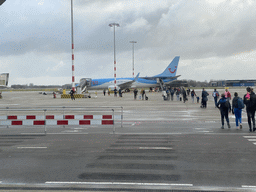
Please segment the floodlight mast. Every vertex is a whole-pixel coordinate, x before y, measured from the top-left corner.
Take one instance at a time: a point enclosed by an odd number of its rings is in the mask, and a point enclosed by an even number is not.
[[[110,23],[109,25],[110,27],[114,27],[114,84],[115,90],[117,86],[116,85],[116,60],[115,45],[115,27],[120,27],[118,23]]]
[[[73,29],[73,0],[71,0],[71,32],[72,48],[72,90],[75,91],[75,80],[74,65],[74,44]]]
[[[130,41],[131,44],[132,42],[132,48],[133,52],[132,53],[133,63],[132,67],[133,65],[132,69],[133,73],[133,79],[134,77],[134,43],[137,43],[137,41]]]

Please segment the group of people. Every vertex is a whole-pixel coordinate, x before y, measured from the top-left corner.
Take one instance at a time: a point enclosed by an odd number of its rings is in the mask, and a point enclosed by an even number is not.
[[[117,91],[119,95],[119,97],[122,97],[123,92],[122,89],[117,90],[115,87],[114,92],[114,97],[117,97]],[[108,95],[110,96],[111,89],[110,87],[107,91]],[[106,93],[106,89],[103,89],[103,94],[105,97]]]
[[[238,129],[242,129],[242,109],[246,106],[247,117],[248,121],[249,129],[250,132],[255,132],[256,130],[255,122],[256,100],[256,94],[254,93],[252,88],[248,87],[246,89],[247,93],[242,97],[244,98],[239,97],[237,92],[234,93],[234,97],[232,100],[231,92],[227,89],[226,88],[224,93],[220,95],[218,91],[215,88],[212,94],[212,95],[214,99],[215,107],[219,109],[220,110],[221,118],[221,128],[224,129],[224,119],[226,119],[228,129],[229,128],[231,128],[228,115],[232,112],[235,116],[236,128]],[[167,92],[167,98],[169,93],[171,100],[173,100],[173,96],[175,93],[177,97],[177,101],[181,101],[182,100],[180,96],[180,94],[183,98],[183,102],[185,103],[188,99],[187,99],[190,93],[192,101],[194,104],[194,98],[197,97],[197,102],[199,102],[199,98],[196,94],[194,90],[190,91],[190,89],[185,90],[182,86],[182,88],[172,88],[166,91]],[[201,108],[207,108],[207,103],[209,94],[203,87],[201,97]]]
[[[145,97],[145,100],[149,100],[147,99],[148,97],[147,98],[146,93],[144,89],[142,88],[140,92],[141,96],[141,98],[143,101]],[[138,92],[139,91],[135,88],[133,92],[134,92],[134,100],[138,99],[137,98]]]
[[[224,117],[226,120],[228,128],[231,128],[228,115],[231,111],[235,116],[236,128],[238,129],[242,129],[242,109],[246,106],[247,117],[248,121],[249,129],[250,132],[254,132],[256,131],[255,124],[255,120],[256,100],[256,96],[252,88],[248,87],[246,89],[247,93],[245,94],[243,98],[239,97],[237,92],[234,93],[234,96],[233,101],[230,93],[226,88],[225,93],[221,94],[221,98],[219,100],[215,105],[216,105],[216,107],[220,109],[221,119],[221,128],[224,129]],[[215,94],[218,95],[218,93],[215,89]],[[231,99],[232,100],[232,104],[230,104]]]
[[[163,96],[164,100],[169,100],[173,101],[174,99],[174,95],[176,95],[177,101],[183,101],[185,103],[187,100],[188,102],[188,97],[190,94],[192,101],[193,104],[196,96],[197,96],[194,90],[191,91],[188,87],[187,91],[184,87],[173,87],[175,88],[170,88],[165,90]],[[199,97],[197,97],[197,102],[199,102]]]
[[[235,92],[233,100],[230,92],[226,88],[224,93],[220,95],[218,91],[215,88],[212,94],[214,99],[215,107],[220,110],[221,118],[221,128],[224,129],[224,119],[226,119],[228,129],[231,128],[229,120],[229,113],[233,113],[235,115],[236,129],[242,129],[242,109],[246,106],[247,117],[248,121],[249,129],[250,132],[256,132],[255,122],[256,100],[256,95],[251,87],[246,88],[247,93],[245,94],[243,98],[239,97],[237,92]],[[194,90],[190,91],[190,89],[185,90],[185,87],[179,88],[171,88],[166,90],[166,100],[173,100],[176,93],[177,101],[182,101],[182,97],[184,104],[188,99],[188,97],[190,94],[193,104],[195,96],[197,99],[197,103],[199,103],[199,98],[196,94]],[[209,93],[203,88],[201,96],[201,108],[207,108],[207,104]],[[142,88],[140,93],[142,100],[147,100],[147,97],[143,88]],[[134,100],[137,100],[138,91],[135,87],[134,91]],[[72,100],[75,100],[74,94],[75,92],[71,89],[70,94]],[[122,92],[120,88],[119,93],[119,97],[122,97]],[[117,91],[115,88],[114,95],[117,96]],[[103,93],[105,97],[106,92],[104,88]],[[108,94],[111,92],[108,90]]]

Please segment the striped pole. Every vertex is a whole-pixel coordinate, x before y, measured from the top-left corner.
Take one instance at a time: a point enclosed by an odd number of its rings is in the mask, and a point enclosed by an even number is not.
[[[110,27],[114,27],[114,86],[116,90],[116,60],[115,45],[115,26],[120,27],[118,23],[113,23],[109,24]]]
[[[132,54],[133,60],[133,68],[132,66],[133,74],[133,79],[134,77],[134,43],[137,43],[137,41],[130,41],[131,44],[132,42],[133,47],[132,45],[133,50]]]
[[[73,29],[73,0],[71,0],[71,31],[72,47],[72,90],[75,91],[75,80],[74,65],[74,44]]]

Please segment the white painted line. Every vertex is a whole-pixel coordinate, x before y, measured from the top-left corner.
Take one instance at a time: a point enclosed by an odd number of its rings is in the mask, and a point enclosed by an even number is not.
[[[164,147],[139,147],[139,149],[172,149],[174,148]]]
[[[44,183],[47,184],[74,184],[91,185],[89,184],[94,185],[141,185],[158,186],[185,186],[190,187],[194,185],[192,184],[177,184],[173,183],[175,184],[163,183],[133,183],[117,182],[54,182],[48,181]]]
[[[77,133],[81,131],[79,130],[67,130],[66,131],[62,131],[62,132],[73,133]]]
[[[19,149],[44,149],[48,147],[46,147],[16,147]]]
[[[73,128],[76,129],[82,129],[80,130],[85,129],[89,129],[87,128]]]
[[[210,129],[208,128],[194,128],[197,129]]]
[[[256,140],[256,136],[242,136],[245,138],[255,138]]]
[[[0,104],[1,105],[21,105],[19,104]]]
[[[256,143],[252,143],[255,145],[256,145]]]
[[[256,186],[243,185],[241,186],[244,188],[256,188]]]
[[[256,141],[256,139],[248,139],[248,141]]]
[[[47,135],[59,135],[64,134],[62,135],[67,134],[87,134],[89,133],[84,133],[80,132],[76,133],[77,132],[70,132],[68,133],[47,133]]]

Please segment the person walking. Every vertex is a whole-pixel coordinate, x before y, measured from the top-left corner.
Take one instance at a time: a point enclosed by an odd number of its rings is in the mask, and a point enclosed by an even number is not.
[[[218,101],[219,95],[219,93],[215,88],[214,91],[212,94],[212,95],[214,98],[215,104],[215,108],[216,106]]]
[[[106,92],[105,88],[103,91],[103,95],[105,96]]]
[[[145,91],[142,87],[141,93],[142,97],[142,100],[144,100]]]
[[[204,87],[202,91],[202,97],[201,95],[202,99],[202,106],[200,107],[205,108],[207,108],[207,103],[208,99],[207,96],[209,95],[207,91],[205,91]]]
[[[225,89],[225,98],[227,98],[230,102],[231,100],[231,93],[227,90],[229,89]]]
[[[232,101],[232,113],[235,114],[236,127],[238,131],[239,127],[240,127],[241,130],[242,128],[242,109],[244,108],[244,104],[242,98],[238,97],[238,93],[236,91],[234,94],[234,97]]]
[[[117,89],[115,87],[114,92],[114,97],[117,97]]]
[[[71,100],[75,100],[74,93],[75,93],[73,89],[72,88],[70,92]]]
[[[187,96],[191,95],[190,94],[190,89],[188,87],[187,92]]]
[[[166,89],[167,99],[169,102],[170,98],[170,90],[168,89]]]
[[[194,98],[196,95],[195,90],[194,92],[194,88],[191,92],[191,95],[192,103],[194,103]]]
[[[119,97],[122,97],[122,91],[123,90],[119,89]]]
[[[187,98],[187,94],[185,88],[182,88],[183,100],[184,104],[186,102]]]
[[[220,109],[221,117],[221,125],[222,123],[221,129],[224,129],[224,117],[225,117],[227,124],[228,128],[231,128],[229,121],[229,119],[228,115],[231,110],[231,106],[228,100],[228,99],[225,98],[225,94],[223,94],[222,93],[221,98],[218,102],[216,106]]]
[[[256,130],[255,127],[255,112],[256,106],[255,108],[256,102],[256,96],[255,94],[250,87],[247,87],[246,90],[247,90],[247,94],[244,95],[244,104],[246,105],[246,109],[248,122],[249,128],[249,132],[255,131]],[[251,124],[253,124],[253,128],[252,126]]]
[[[133,92],[134,92],[134,100],[136,100],[138,92],[139,91],[135,88]]]
[[[174,93],[175,92],[173,88],[172,87],[170,92],[171,96],[171,101],[173,101],[173,97]]]
[[[181,100],[180,99],[180,95],[179,97],[180,93],[180,89],[178,88],[176,91],[177,101]]]

